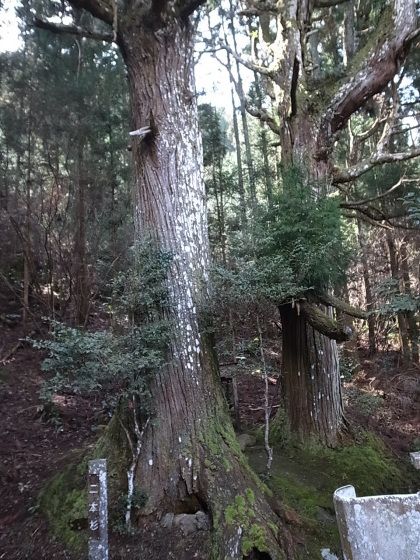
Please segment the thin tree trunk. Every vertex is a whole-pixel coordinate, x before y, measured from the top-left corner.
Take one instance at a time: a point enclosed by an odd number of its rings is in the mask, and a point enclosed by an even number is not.
[[[404,361],[410,361],[410,348],[406,322],[404,313],[400,311],[397,313],[397,317],[399,330],[400,348]],[[398,289],[399,291],[399,281],[400,283],[397,253],[394,236],[392,232],[387,229],[387,241],[389,253],[391,272],[392,277],[397,283]]]
[[[414,363],[419,363],[419,330],[417,321],[413,311],[406,311],[406,318],[411,349],[411,358]],[[402,241],[400,249],[402,278],[404,287],[404,293],[411,297],[412,294],[410,275],[408,260],[407,239],[406,236]]]
[[[247,119],[247,114],[245,102],[245,95],[241,73],[241,66],[236,59],[237,81],[237,90],[240,102],[240,110],[244,140],[247,166],[249,183],[249,195],[251,204],[253,209],[255,208],[257,201],[256,193],[255,176],[253,164],[248,124]],[[235,51],[238,52],[233,16],[235,10],[232,1],[230,1],[230,21],[233,43]]]
[[[90,292],[88,276],[88,269],[86,259],[86,182],[84,156],[85,135],[83,121],[83,114],[79,113],[78,118],[79,122],[77,138],[76,169],[76,228],[74,248],[75,264],[74,270],[75,284],[75,314],[74,319],[76,324],[82,326],[86,326],[89,315],[89,298]],[[82,63],[83,61],[80,41],[78,41],[79,51],[79,55],[77,75],[77,80],[81,80]]]
[[[242,160],[241,145],[238,121],[235,103],[233,79],[231,73],[229,73],[231,85],[231,95],[232,109],[236,156],[238,179],[239,206],[241,222],[241,225],[244,230],[247,224],[246,203]],[[231,63],[229,53],[228,56],[228,62],[229,68]]]
[[[24,333],[27,334],[29,329],[28,323],[29,305],[30,307],[29,296],[31,277],[31,263],[30,263],[32,247],[31,240],[32,236],[31,227],[31,205],[32,169],[32,112],[30,106],[29,110],[28,127],[27,152],[28,156],[26,182],[26,191],[25,195],[26,201],[24,235],[24,244],[23,248],[24,258],[23,285],[23,311],[22,320]]]
[[[365,235],[362,222],[358,219],[357,223],[358,227],[358,239],[361,252],[360,256],[363,269],[363,278],[365,290],[366,308],[368,312],[372,311],[373,307],[372,289],[371,286],[367,255],[367,251]],[[368,325],[368,333],[369,355],[372,356],[376,353],[376,337],[375,320],[373,315],[369,314],[367,319]]]
[[[264,178],[268,208],[271,213],[273,206],[273,184],[272,175],[270,171],[269,157],[268,152],[267,131],[263,122],[260,121],[260,128],[261,150],[263,158],[263,162]],[[254,72],[254,83],[257,96],[258,104],[258,109],[262,110],[262,94],[258,75]]]
[[[88,272],[86,260],[86,226],[85,179],[84,163],[83,159],[84,141],[81,136],[78,140],[77,163],[76,216],[76,228],[74,248],[74,252],[75,264],[74,268],[75,286],[74,294],[75,300],[75,312],[74,317],[76,325],[85,326],[87,322],[89,313],[89,289]],[[84,134],[81,130],[79,134]]]

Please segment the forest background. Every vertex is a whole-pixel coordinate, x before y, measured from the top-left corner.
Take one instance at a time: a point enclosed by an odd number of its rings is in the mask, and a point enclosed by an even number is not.
[[[405,367],[413,401],[418,397],[420,247],[419,243],[420,197],[418,178],[419,75],[417,14],[415,2],[319,1],[294,12],[293,1],[282,7],[257,3],[209,5],[190,17],[200,19],[195,56],[198,69],[210,55],[224,68],[224,109],[213,104],[211,95],[202,103],[203,85],[198,77],[196,92],[182,89],[183,104],[197,105],[203,144],[205,189],[211,257],[212,295],[205,305],[205,314],[211,316],[217,352],[221,365],[258,357],[263,374],[277,382],[275,406],[282,405],[273,422],[278,432],[293,435],[293,440],[337,447],[351,432],[343,411],[342,384],[361,372],[361,358],[397,364]],[[110,32],[93,18],[88,3],[63,4],[22,2],[17,10],[21,23],[21,48],[1,54],[0,122],[1,228],[0,278],[3,328],[18,326],[47,354],[42,366],[48,379],[40,394],[47,409],[60,394],[104,395],[103,411],[115,413],[123,396],[141,408],[127,421],[135,448],[154,413],[153,376],[166,362],[165,348],[172,335],[169,307],[173,252],[150,247],[138,234],[136,179],[131,162],[144,147],[153,124],[145,121],[145,136],[129,136],[133,122],[124,58],[112,43],[122,44],[113,21]],[[127,527],[134,521],[133,491],[128,477]],[[247,552],[273,549],[272,544],[248,544]],[[132,451],[127,471],[138,469],[139,455]],[[183,145],[187,130],[179,130],[173,143]],[[266,431],[265,446],[270,457],[272,443]],[[5,363],[14,357],[7,348],[2,358]],[[153,35],[159,40],[160,26]]]

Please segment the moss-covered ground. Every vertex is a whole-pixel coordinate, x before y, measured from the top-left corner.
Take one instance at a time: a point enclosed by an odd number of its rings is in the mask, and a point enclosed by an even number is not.
[[[320,549],[328,548],[339,556],[341,547],[334,513],[333,494],[336,489],[351,483],[355,488],[358,496],[405,492],[409,493],[417,491],[420,483],[420,476],[409,463],[392,456],[380,439],[371,433],[360,431],[356,440],[351,443],[332,449],[313,444],[306,446],[289,445],[276,449],[272,466],[268,476],[266,472],[266,455],[263,447],[257,447],[247,452],[251,466],[262,476],[282,505],[285,519],[290,527],[296,543],[297,559],[312,558],[321,558]]]

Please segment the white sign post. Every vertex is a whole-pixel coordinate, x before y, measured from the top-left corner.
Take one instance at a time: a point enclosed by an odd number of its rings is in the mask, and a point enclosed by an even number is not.
[[[108,560],[108,518],[107,485],[106,459],[95,460],[89,461],[89,478],[88,482],[89,504],[88,516],[89,542],[89,560]]]

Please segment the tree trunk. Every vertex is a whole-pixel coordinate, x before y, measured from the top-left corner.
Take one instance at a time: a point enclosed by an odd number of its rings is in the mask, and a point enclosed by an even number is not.
[[[373,307],[372,287],[371,286],[369,270],[365,235],[362,222],[358,219],[358,239],[361,252],[361,256],[360,256],[363,269],[363,277],[365,289],[366,307],[367,311],[372,311]],[[369,355],[372,356],[376,353],[376,343],[375,320],[374,316],[370,314],[367,319],[368,325]]]
[[[265,550],[271,558],[284,558],[278,546],[275,525],[278,520],[266,503],[238,448],[225,402],[222,394],[218,368],[208,336],[202,334],[205,308],[208,299],[209,255],[204,187],[202,177],[202,158],[193,80],[193,33],[186,23],[175,22],[165,26],[162,34],[145,24],[125,28],[122,34],[122,51],[127,65],[130,91],[133,129],[149,126],[151,132],[143,139],[133,136],[133,152],[135,172],[134,198],[136,237],[140,241],[151,237],[162,249],[171,253],[173,259],[167,281],[172,305],[172,339],[167,358],[167,365],[157,373],[151,387],[154,421],[142,425],[145,429],[141,442],[141,451],[135,475],[135,484],[147,493],[147,502],[142,513],[160,516],[166,513],[195,512],[200,509],[210,514],[214,526],[212,558],[242,558],[244,554]],[[251,532],[254,525],[263,536],[264,545],[254,543]],[[237,506],[243,499],[247,505],[245,518]]]
[[[86,326],[89,314],[89,295],[90,291],[89,287],[88,270],[86,259],[86,206],[85,197],[86,179],[85,175],[83,150],[84,150],[83,126],[81,123],[79,133],[77,153],[76,172],[77,176],[76,197],[76,228],[74,246],[74,299],[75,304],[74,317],[75,324],[79,326]]]
[[[319,333],[299,311],[299,307],[293,307],[291,303],[285,303],[280,306],[283,342],[283,364],[282,371],[284,382],[285,409],[293,433],[303,442],[308,439],[318,439],[319,442],[332,446],[336,445],[342,438],[342,432],[346,425],[341,392],[338,350],[336,340]],[[316,149],[314,141],[316,136],[314,129],[310,126],[311,120],[303,106],[301,111],[290,119],[294,132],[288,150],[283,150],[283,155],[290,166],[295,166],[303,170],[309,179],[314,181],[314,196],[316,196],[316,186],[318,181],[323,181],[328,185],[329,179],[324,175],[325,170],[324,164],[306,156],[315,153]],[[290,132],[284,132],[286,137]]]
[[[336,343],[313,329],[308,323],[296,304],[287,303],[279,306],[282,324],[283,350],[283,377],[284,399],[292,432],[303,442],[312,437],[323,443],[332,446],[336,444],[345,425],[341,394],[338,357]]]
[[[273,208],[273,181],[269,162],[268,147],[267,130],[264,123],[260,121],[260,140],[261,142],[260,147],[263,158],[263,167],[265,190],[266,199],[269,212],[272,212]],[[258,109],[262,111],[263,105],[262,93],[258,74],[254,71],[254,85],[256,93]]]
[[[240,111],[241,117],[246,159],[248,173],[249,191],[249,198],[253,212],[254,214],[257,201],[256,194],[255,176],[251,150],[250,138],[247,117],[245,98],[245,95],[241,73],[241,67],[238,61],[236,59],[236,65],[237,77],[236,88],[240,102]],[[233,42],[235,51],[238,51],[235,30],[233,15],[235,11],[232,0],[230,0],[230,8],[229,15]]]
[[[416,317],[413,311],[406,311],[406,318],[411,350],[411,358],[414,363],[419,363],[419,330]],[[402,242],[400,247],[401,261],[401,268],[404,287],[404,293],[411,297],[412,295],[410,275],[408,259],[407,242],[407,237],[405,237]]]
[[[229,74],[231,86],[231,94],[233,122],[234,134],[235,140],[236,158],[238,178],[239,209],[242,227],[245,231],[247,224],[246,203],[242,160],[241,144],[240,140],[239,127],[235,104],[234,87],[232,73],[230,72]],[[229,67],[231,67],[231,63],[229,53],[227,57]]]
[[[397,313],[397,317],[399,332],[400,348],[404,361],[409,362],[410,360],[410,350],[409,339],[407,329],[406,320],[403,312],[401,311]],[[387,230],[387,241],[389,253],[392,278],[396,281],[398,286],[400,281],[399,276],[398,261],[397,250],[393,233],[389,230]]]

